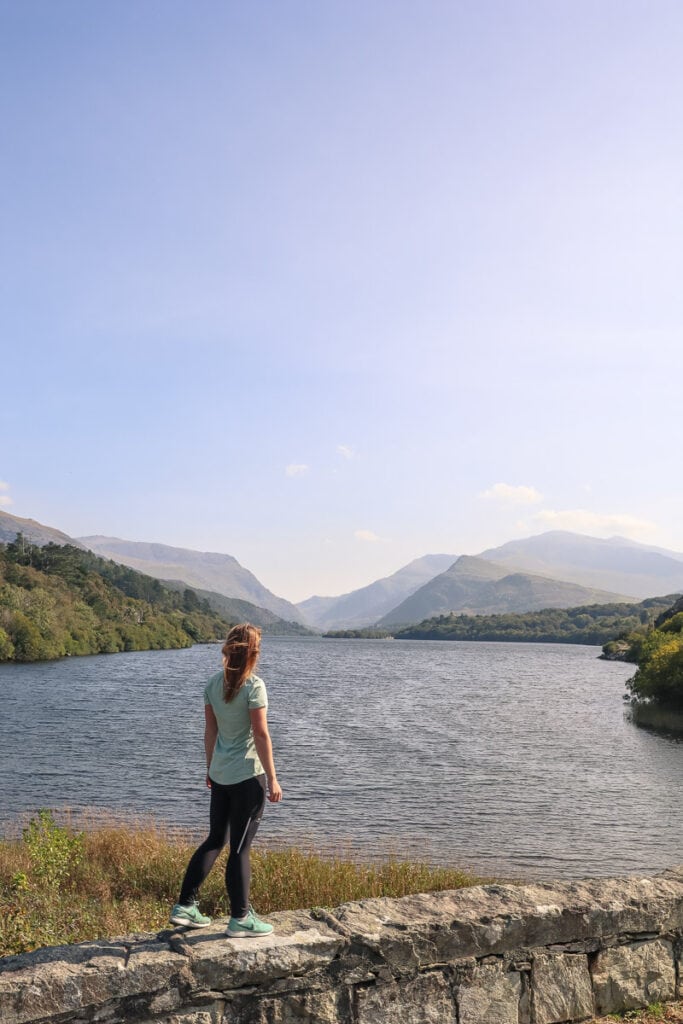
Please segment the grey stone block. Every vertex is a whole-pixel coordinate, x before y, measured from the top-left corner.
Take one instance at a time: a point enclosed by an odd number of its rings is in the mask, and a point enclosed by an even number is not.
[[[683,931],[683,881],[675,871],[652,878],[605,879],[524,886],[492,885],[432,894],[422,894],[396,899],[370,899],[337,907],[331,914],[357,941],[380,953],[397,973],[463,958],[505,954],[517,949],[589,942],[596,948],[602,946],[601,938],[617,935]]]
[[[479,965],[472,972],[471,980],[462,984],[458,989],[457,998],[459,1014],[459,1024],[518,1024],[520,1017],[520,1003],[522,995],[522,985],[521,976],[518,972],[506,970],[505,965],[501,964]]]
[[[140,1022],[140,1024],[224,1024],[229,1022],[224,1018],[222,1005],[218,1005],[214,1008],[201,1007],[197,1008],[190,1007],[171,1013],[165,1013],[161,1016],[156,1016],[148,1020]],[[120,1020],[116,1024],[121,1024]]]
[[[227,1007],[222,1024],[351,1024],[351,1011],[348,995],[345,991],[329,990],[316,992],[305,992],[275,997],[240,999]]]
[[[401,978],[394,982],[360,987],[355,991],[357,1024],[457,1024],[456,1008],[450,984],[441,972],[431,972],[421,975]]]
[[[654,1002],[674,999],[676,984],[676,975],[672,945],[669,941],[656,940],[611,948],[597,954],[591,971],[596,1002],[597,1013],[604,1014],[639,1008]]]
[[[532,1021],[536,1024],[558,1024],[558,1022],[577,1021],[592,1017],[594,1008],[592,985],[587,956],[578,954],[567,954],[549,955],[539,954],[534,956],[531,975],[532,1001]]]
[[[191,966],[197,987],[226,992],[250,986],[259,986],[267,992],[268,987],[280,980],[294,976],[299,979],[308,974],[314,974],[327,967],[339,954],[346,942],[342,937],[321,934],[317,929],[309,929],[289,936],[269,936],[232,941],[222,936],[220,941],[209,943],[192,962]],[[299,988],[306,984],[300,981]]]

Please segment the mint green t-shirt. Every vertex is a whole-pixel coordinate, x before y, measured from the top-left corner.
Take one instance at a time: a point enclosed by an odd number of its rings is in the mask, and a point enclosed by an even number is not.
[[[256,751],[249,712],[254,709],[268,707],[265,684],[261,678],[253,674],[248,677],[238,692],[228,704],[223,699],[224,672],[220,671],[210,678],[204,690],[204,704],[212,706],[218,725],[218,734],[209,770],[209,777],[219,784],[231,785],[265,773]]]

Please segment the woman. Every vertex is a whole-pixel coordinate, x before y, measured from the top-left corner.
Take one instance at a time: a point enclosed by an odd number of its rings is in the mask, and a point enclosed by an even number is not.
[[[250,847],[262,816],[266,797],[273,803],[282,800],[282,791],[277,780],[267,722],[267,697],[264,683],[254,672],[260,652],[261,630],[248,623],[232,627],[222,648],[223,670],[210,678],[205,690],[205,726],[204,741],[207,764],[206,784],[211,790],[209,837],[194,853],[188,865],[178,902],[172,909],[170,920],[173,924],[197,928],[209,926],[211,919],[199,912],[197,899],[199,887],[207,876],[229,836],[230,850],[226,868],[226,885],[232,911],[226,934],[232,937],[265,935],[273,931],[272,926],[260,920],[249,903],[250,866]]]

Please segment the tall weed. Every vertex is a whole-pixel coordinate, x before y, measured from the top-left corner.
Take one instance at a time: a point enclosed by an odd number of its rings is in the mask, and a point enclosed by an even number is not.
[[[72,820],[68,815],[58,822],[49,811],[41,811],[23,830],[19,839],[0,839],[0,955],[23,952],[40,946],[82,941],[133,932],[157,930],[166,925],[170,906],[176,901],[180,882],[196,841],[188,834],[170,833],[154,822],[113,821],[96,818]],[[458,888],[480,881],[458,870],[393,859],[365,864],[349,855],[326,856],[312,849],[257,847],[252,853],[252,900],[261,913],[318,906],[332,907],[346,901],[377,896],[402,896],[413,892]],[[223,852],[201,889],[202,910],[215,918],[229,914],[224,878],[227,851]]]

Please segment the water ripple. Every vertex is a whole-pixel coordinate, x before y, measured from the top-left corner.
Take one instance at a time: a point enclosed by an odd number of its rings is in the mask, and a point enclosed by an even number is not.
[[[597,660],[597,648],[552,645],[391,642],[265,638],[260,671],[269,686],[271,727],[285,801],[268,809],[262,837],[375,856],[390,852],[511,876],[564,877],[652,871],[683,861],[683,743],[634,728],[625,718],[620,697],[632,667]],[[72,659],[42,665],[0,665],[5,727],[0,757],[3,785],[0,820],[9,822],[40,807],[96,808],[157,817],[167,822],[204,830],[209,792],[204,788],[202,690],[206,679],[219,665],[219,646],[202,646],[180,652],[152,652]]]

